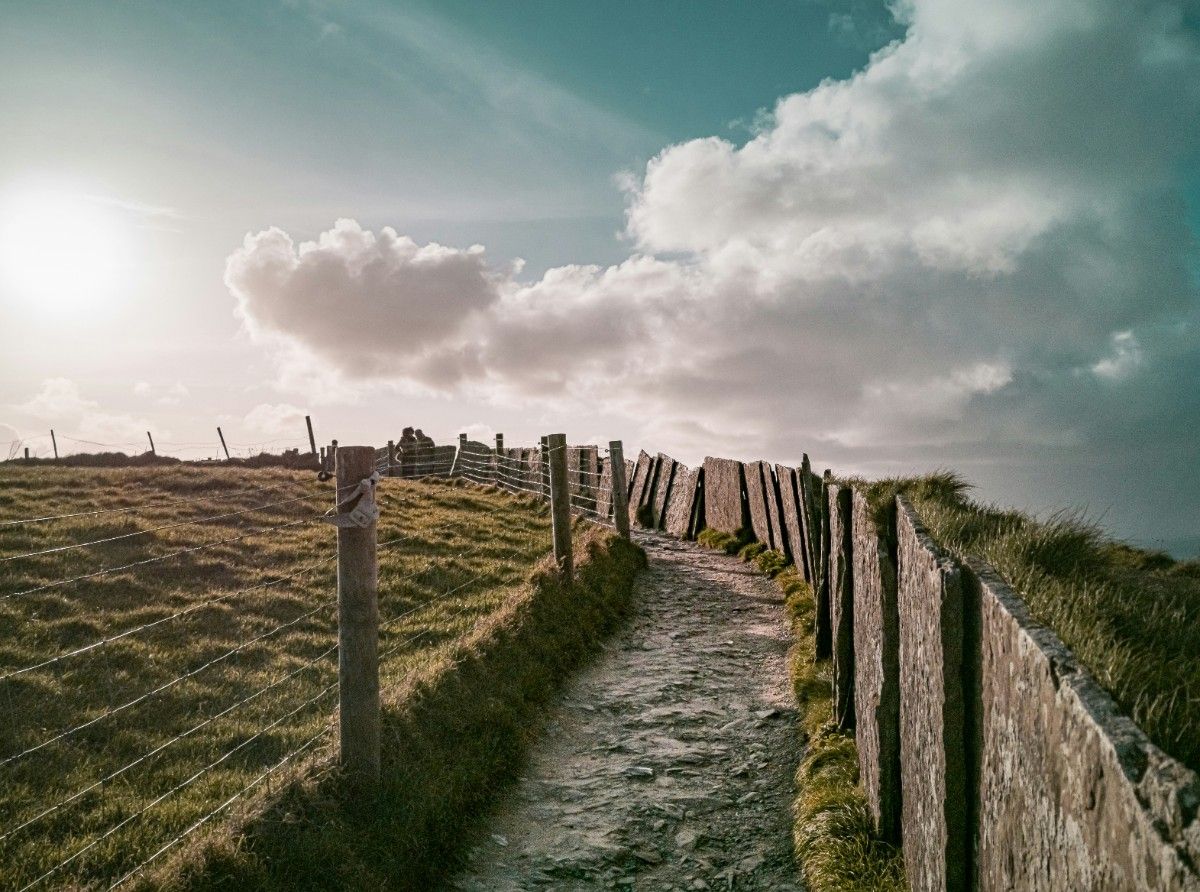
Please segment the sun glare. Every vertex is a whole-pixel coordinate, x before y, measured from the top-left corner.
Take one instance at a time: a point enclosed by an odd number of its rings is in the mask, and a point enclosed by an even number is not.
[[[11,191],[0,196],[0,278],[6,298],[35,303],[49,310],[78,310],[113,300],[127,282],[129,267],[130,230],[120,211],[101,200],[68,191],[44,187]]]

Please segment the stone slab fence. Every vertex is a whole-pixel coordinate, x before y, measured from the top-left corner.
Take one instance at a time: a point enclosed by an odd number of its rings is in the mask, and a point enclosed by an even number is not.
[[[706,527],[755,539],[785,554],[813,587],[817,602],[818,655],[833,662],[835,720],[857,738],[861,782],[878,833],[902,844],[909,883],[914,890],[1182,890],[1200,892],[1200,778],[1151,743],[1053,633],[1033,620],[1020,597],[983,562],[957,559],[934,541],[912,505],[902,497],[877,517],[861,491],[813,473],[806,456],[799,468],[710,457],[694,470],[665,455],[642,452],[628,467],[630,521],[683,538],[693,538]]]

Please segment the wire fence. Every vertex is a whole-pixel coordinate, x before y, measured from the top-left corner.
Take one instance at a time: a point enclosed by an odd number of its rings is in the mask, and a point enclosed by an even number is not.
[[[267,486],[238,485],[186,496],[125,492],[117,505],[71,507],[53,502],[22,517],[0,518],[0,862],[0,890],[67,887],[114,888],[129,882],[235,807],[270,792],[274,780],[301,775],[330,760],[335,744],[347,752],[338,704],[345,710],[347,681],[338,661],[346,630],[336,594],[343,527],[369,501],[370,553],[379,581],[376,670],[390,685],[412,670],[415,650],[459,637],[498,605],[500,596],[547,549],[534,512],[517,557],[498,559],[494,541],[513,527],[512,502],[489,510],[497,516],[467,517],[440,506],[444,522],[424,522],[434,496],[389,484],[385,478],[451,477],[569,506],[570,515],[611,527],[614,501],[610,453],[592,446],[546,447],[485,452],[463,440],[456,449],[418,444],[371,451],[363,480],[321,485],[309,479]],[[549,473],[559,452],[566,452],[567,480]],[[563,546],[555,525],[555,554]],[[328,470],[339,460],[330,448]]]

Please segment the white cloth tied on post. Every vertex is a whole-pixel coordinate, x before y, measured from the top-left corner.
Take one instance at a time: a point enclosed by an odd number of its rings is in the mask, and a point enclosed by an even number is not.
[[[321,520],[341,528],[364,528],[378,520],[380,512],[375,496],[375,488],[382,476],[377,470],[369,477],[362,480],[349,498],[334,510],[322,516]]]

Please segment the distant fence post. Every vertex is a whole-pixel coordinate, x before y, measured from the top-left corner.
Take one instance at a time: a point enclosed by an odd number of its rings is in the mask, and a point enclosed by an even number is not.
[[[540,439],[540,456],[541,460],[540,469],[540,486],[542,497],[548,499],[550,498],[550,478],[548,460],[548,437],[543,435]]]
[[[386,476],[391,477],[395,477],[396,453],[395,444],[393,440],[389,440],[387,446],[387,472]]]
[[[507,483],[505,472],[504,451],[504,437],[503,433],[496,433],[495,438],[495,455],[493,461],[493,483],[498,486],[505,487]]]
[[[220,426],[218,426],[217,429],[220,441],[226,457],[226,461],[230,459],[229,451],[224,438],[222,430]]]
[[[548,474],[555,560],[561,581],[569,582],[573,575],[573,566],[570,493],[568,474],[567,442],[565,434],[553,434],[543,438],[544,474]]]
[[[619,535],[626,539],[630,539],[630,531],[628,507],[628,485],[626,479],[626,472],[622,440],[613,440],[609,445],[610,476],[612,488],[612,501],[615,525]]]
[[[362,789],[376,790],[380,779],[380,702],[378,648],[379,625],[377,567],[377,523],[373,520],[366,526],[338,526],[337,543],[340,763],[351,784]],[[357,504],[353,488],[375,471],[375,448],[367,446],[349,446],[336,450],[336,478],[335,503],[338,514],[348,514]]]
[[[458,451],[455,456],[451,469],[450,476],[453,477],[465,474],[463,461],[466,459],[468,437],[466,433],[459,433]]]
[[[59,457],[54,429],[50,429],[50,433],[52,441],[52,445],[54,454],[54,458],[57,460]]]
[[[307,415],[305,417],[307,432],[311,450],[315,457],[317,453],[317,448],[311,420],[311,416]]]
[[[156,455],[156,450],[152,436],[151,432],[147,430],[146,434],[148,438],[150,448],[150,452],[152,455]]]

